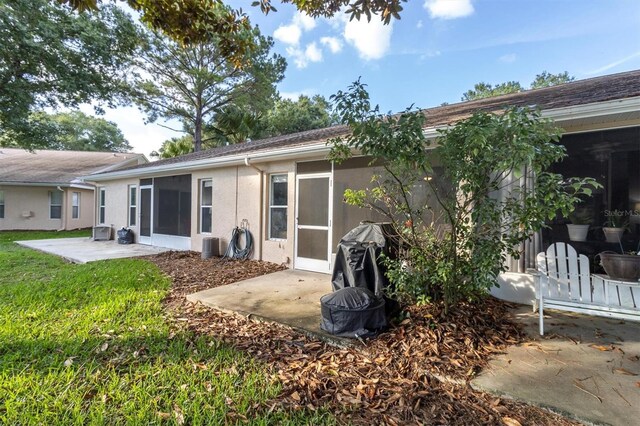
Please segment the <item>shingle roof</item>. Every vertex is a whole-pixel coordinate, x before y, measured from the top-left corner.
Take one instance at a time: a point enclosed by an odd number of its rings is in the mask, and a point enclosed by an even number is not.
[[[477,111],[498,111],[508,106],[534,106],[544,110],[574,106],[640,96],[640,70],[575,81],[561,85],[527,91],[426,109],[422,112],[427,116],[427,126],[436,127],[454,123],[468,117]],[[286,147],[291,147],[320,142],[330,138],[348,133],[348,127],[341,125],[275,137],[238,144],[220,147],[144,164],[127,169],[134,169],[167,165],[254,152]]]
[[[61,151],[39,150],[31,152],[21,149],[0,148],[0,182],[13,183],[38,183],[63,185],[70,183],[79,177],[108,169],[117,168],[118,164],[124,163],[128,166],[130,161],[147,161],[142,154],[128,153],[69,151]]]

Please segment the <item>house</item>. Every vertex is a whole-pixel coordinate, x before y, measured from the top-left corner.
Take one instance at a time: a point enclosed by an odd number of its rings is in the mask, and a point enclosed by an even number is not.
[[[217,148],[133,167],[96,174],[88,178],[99,186],[98,210],[105,213],[98,216],[97,223],[132,227],[138,243],[200,251],[204,237],[218,237],[226,244],[234,227],[242,224],[252,232],[256,240],[254,258],[285,264],[292,268],[329,273],[336,245],[342,235],[363,220],[380,220],[371,212],[346,205],[342,200],[344,188],[365,188],[376,171],[366,158],[357,157],[338,165],[327,161],[327,140],[349,131],[343,125]],[[593,224],[592,235],[582,249],[596,252],[605,246],[600,228],[607,210],[629,210],[637,204],[640,211],[640,70],[571,82],[557,86],[423,110],[429,127],[424,129],[426,136],[436,138],[438,128],[452,125],[476,111],[498,111],[507,106],[536,106],[566,132],[561,142],[567,146],[569,157],[557,166],[557,171],[574,176],[593,176],[603,184],[603,190],[596,193],[588,206]],[[533,279],[526,270],[534,265],[535,254],[551,243],[568,238],[562,218],[523,246],[521,259],[509,261],[510,272],[502,275],[496,294],[508,300],[531,303],[534,299]],[[640,238],[640,216],[634,217],[628,245],[635,245]]]
[[[82,180],[81,176],[92,173],[113,171],[125,167],[143,164],[148,161],[144,155],[129,153],[39,150],[31,152],[21,149],[0,148],[0,230],[65,230],[92,227],[95,221],[94,186]]]

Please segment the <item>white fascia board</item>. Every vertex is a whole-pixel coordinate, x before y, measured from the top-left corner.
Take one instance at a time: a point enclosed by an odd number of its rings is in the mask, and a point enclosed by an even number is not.
[[[250,152],[239,154],[204,159],[135,169],[110,172],[98,175],[89,175],[81,178],[88,182],[97,182],[108,181],[116,179],[134,177],[147,177],[193,171],[201,169],[235,166],[245,164],[245,158],[253,162],[261,162],[294,159],[300,158],[302,156],[312,156],[325,155],[329,152],[330,148],[324,140],[323,142],[293,147],[287,147],[259,152]]]
[[[632,97],[634,98],[621,99],[596,103],[560,108],[544,110],[540,113],[543,117],[550,118],[557,122],[569,121],[573,120],[596,117],[606,115],[622,114],[632,112],[640,111],[640,97]]]

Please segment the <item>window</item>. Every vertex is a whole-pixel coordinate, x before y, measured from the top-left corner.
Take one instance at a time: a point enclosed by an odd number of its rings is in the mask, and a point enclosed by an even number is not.
[[[61,219],[62,215],[62,203],[63,193],[60,191],[50,191],[49,194],[50,219]]]
[[[269,206],[269,239],[287,239],[287,215],[288,195],[287,174],[270,175]]]
[[[210,233],[212,229],[212,180],[201,180],[200,185],[200,233]]]
[[[128,202],[129,206],[128,215],[129,213],[128,222],[128,226],[136,226],[137,210],[137,185],[129,185],[128,196]]]
[[[79,219],[80,215],[80,200],[81,194],[78,192],[73,192],[72,195],[72,219]]]
[[[5,209],[4,196],[4,192],[2,191],[0,191],[0,219],[3,219],[5,215]]]
[[[104,188],[99,188],[98,199],[98,223],[101,224],[105,224],[106,202],[106,189]]]

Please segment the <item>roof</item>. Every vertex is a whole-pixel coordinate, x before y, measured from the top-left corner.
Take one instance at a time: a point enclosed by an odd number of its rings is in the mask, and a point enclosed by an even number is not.
[[[39,150],[31,152],[22,149],[0,148],[0,183],[9,184],[13,183],[20,184],[44,184],[67,185],[75,182],[80,177],[91,173],[111,171],[148,161],[144,155],[132,153]]]
[[[555,86],[459,103],[426,109],[422,110],[427,119],[427,125],[434,128],[449,125],[468,117],[477,111],[496,112],[510,106],[528,106],[548,110],[636,97],[640,97],[640,70],[586,79]],[[346,126],[340,125],[232,145],[220,147],[144,164],[129,169],[138,169],[176,165],[191,162],[242,154],[247,154],[288,147],[294,147],[321,142],[334,137],[347,134],[350,129]]]

